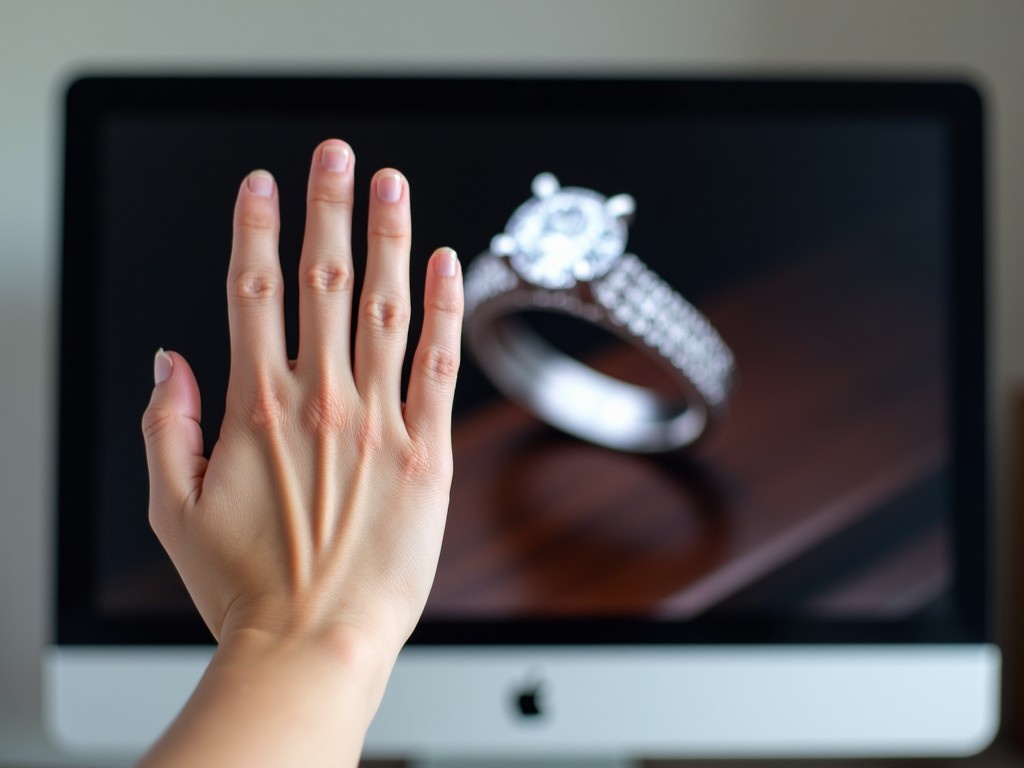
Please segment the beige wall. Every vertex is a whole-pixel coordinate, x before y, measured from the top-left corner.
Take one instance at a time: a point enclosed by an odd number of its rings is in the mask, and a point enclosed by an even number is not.
[[[1024,379],[1024,303],[1016,299],[1024,284],[1024,63],[1024,5],[1014,0],[698,0],[689,1],[479,0],[272,3],[241,0],[178,0],[172,3],[69,0],[46,2],[0,0],[0,759],[46,757],[39,724],[38,650],[48,631],[49,559],[53,493],[53,445],[54,313],[61,149],[60,104],[62,82],[82,69],[261,72],[444,71],[667,71],[683,73],[805,74],[838,73],[967,75],[983,88],[989,99],[991,150],[991,315],[994,333],[993,388],[998,423],[1010,388]]]

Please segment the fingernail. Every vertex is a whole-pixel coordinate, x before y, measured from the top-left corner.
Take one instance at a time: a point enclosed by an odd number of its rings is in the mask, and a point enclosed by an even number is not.
[[[345,171],[348,167],[350,154],[348,149],[344,147],[335,145],[331,145],[323,148],[321,152],[321,164],[323,168],[329,171],[340,173]]]
[[[159,348],[154,359],[154,379],[155,385],[159,385],[168,379],[172,373],[173,365],[173,361],[169,354],[162,349],[164,348]]]
[[[396,202],[400,199],[402,191],[402,177],[398,174],[388,174],[378,177],[376,186],[378,198],[383,202],[390,203]]]
[[[251,193],[258,196],[267,197],[272,196],[274,188],[274,180],[271,174],[262,170],[257,170],[250,173],[248,180],[248,187]]]
[[[457,270],[457,254],[452,248],[445,248],[438,256],[435,262],[435,270],[438,275],[442,277],[451,277],[455,275]]]

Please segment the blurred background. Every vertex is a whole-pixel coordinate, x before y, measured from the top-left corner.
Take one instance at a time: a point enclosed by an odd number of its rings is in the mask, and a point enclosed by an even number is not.
[[[39,651],[50,635],[51,543],[54,496],[54,418],[63,90],[68,80],[81,73],[440,74],[671,74],[701,76],[823,76],[950,77],[970,80],[983,92],[988,110],[988,162],[992,426],[997,497],[1002,523],[1010,523],[1015,438],[1010,427],[1016,388],[1024,376],[1024,186],[1024,4],[1016,0],[600,0],[378,0],[364,3],[297,0],[289,3],[195,0],[160,3],[101,0],[3,1],[0,5],[0,765],[56,762],[45,742],[40,719]],[[150,156],[152,184],[160,184],[161,150],[155,145]],[[1002,562],[1010,562],[1004,542]]]

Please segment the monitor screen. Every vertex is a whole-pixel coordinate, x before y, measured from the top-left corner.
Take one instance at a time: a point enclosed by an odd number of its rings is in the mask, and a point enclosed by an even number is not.
[[[988,607],[981,110],[973,89],[950,83],[714,81],[663,79],[346,79],[88,78],[69,90],[62,327],[58,643],[69,645],[209,644],[212,640],[147,522],[147,466],[138,422],[151,394],[151,356],[161,346],[188,358],[201,386],[207,453],[218,436],[230,360],[225,294],[233,202],[239,181],[255,167],[275,173],[282,206],[281,252],[290,354],[297,345],[297,280],[309,155],[324,137],[344,138],[357,156],[355,217],[360,222],[373,170],[396,166],[410,181],[413,211],[412,332],[417,337],[426,256],[440,244],[455,247],[465,268],[469,317],[453,420],[455,472],[446,534],[434,587],[413,646],[496,646],[976,644],[992,639]],[[357,285],[367,237],[354,227]],[[552,373],[560,366],[584,375],[578,381]]]

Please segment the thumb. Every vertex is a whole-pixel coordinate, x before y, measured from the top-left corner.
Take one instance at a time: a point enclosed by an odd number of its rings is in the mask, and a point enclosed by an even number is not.
[[[150,402],[143,416],[142,428],[145,441],[150,483],[150,522],[162,541],[168,525],[181,511],[194,504],[200,495],[207,462],[203,454],[203,440],[200,424],[201,406],[199,388],[191,368],[181,355],[159,349],[154,360],[154,375],[155,383]]]

